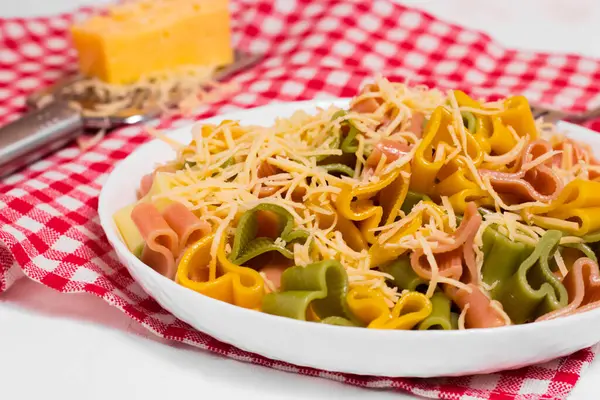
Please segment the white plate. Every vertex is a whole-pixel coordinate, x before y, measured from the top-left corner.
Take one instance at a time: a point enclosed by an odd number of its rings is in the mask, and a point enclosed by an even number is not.
[[[234,306],[205,296],[183,287],[157,273],[133,256],[122,241],[112,219],[114,212],[136,200],[135,191],[143,175],[151,171],[156,163],[174,158],[174,152],[163,142],[155,140],[140,147],[114,169],[102,189],[99,201],[99,212],[101,223],[118,256],[141,286],[165,308],[197,329],[236,347],[274,359],[325,370],[367,375],[414,377],[452,376],[489,372],[520,367],[549,360],[572,353],[600,341],[600,309],[556,320],[499,328],[456,331],[393,331],[331,326],[274,316]],[[276,117],[285,117],[300,109],[310,111],[330,105],[331,101],[309,101],[305,102],[277,104],[211,118],[205,122],[217,123],[224,119],[239,120],[244,124],[271,124]],[[562,123],[561,128],[569,131],[570,137],[590,143],[596,150],[600,150],[600,139],[597,133],[571,124]],[[169,136],[184,143],[191,139],[191,126],[171,131]],[[348,100],[335,100],[333,104],[344,107]]]

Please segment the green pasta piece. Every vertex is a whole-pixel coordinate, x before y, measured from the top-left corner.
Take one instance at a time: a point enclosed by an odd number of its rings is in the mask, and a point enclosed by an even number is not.
[[[293,253],[284,246],[275,243],[271,238],[259,237],[248,242],[242,254],[232,261],[237,265],[241,265],[258,256],[268,252],[274,251],[278,252],[285,257],[289,259],[293,259]]]
[[[329,164],[323,165],[320,167],[324,169],[330,174],[337,173],[351,177],[354,175],[354,169],[346,165],[340,163],[337,163],[333,164]]]
[[[339,147],[343,153],[355,153],[358,149],[358,141],[356,137],[360,132],[352,122],[348,120],[346,120],[341,123],[341,132],[345,132],[345,136],[343,134],[340,136],[344,136]],[[338,110],[332,117],[332,121],[336,119],[346,115],[348,113],[344,110]]]
[[[596,254],[590,246],[584,243],[571,243],[569,244],[565,244],[561,246],[565,247],[572,248],[576,249],[580,251],[584,254],[584,256],[589,258],[593,260],[593,261],[597,263],[598,261]]]
[[[342,143],[340,147],[343,153],[355,153],[358,149],[358,141],[356,137],[360,131],[350,122],[348,124],[349,127],[348,132]]]
[[[249,260],[267,252],[276,251],[289,259],[293,259],[293,254],[287,247],[290,243],[306,241],[308,234],[305,230],[294,230],[294,220],[292,215],[282,207],[273,204],[263,203],[247,211],[241,216],[237,225],[231,252],[228,257],[234,264],[241,265]],[[260,211],[267,211],[275,213],[279,218],[278,236],[283,240],[284,244],[276,243],[274,239],[263,237],[256,237],[258,230],[258,223],[256,213]]]
[[[352,151],[346,151],[348,150],[352,150],[352,143],[347,142],[347,135],[343,143],[343,130],[349,126],[348,130],[348,134],[353,133],[354,140],[358,131],[350,129],[354,126],[348,121],[342,122],[340,131],[336,131],[332,130],[328,132],[328,136],[333,136],[334,140],[330,144],[330,149],[342,149],[342,155],[323,155],[315,157],[318,165],[323,166],[331,164],[338,164],[347,166],[354,165],[356,161],[355,153],[359,147],[356,142],[356,149]],[[347,114],[345,110],[340,110],[333,114],[331,121],[333,121]],[[353,168],[350,176],[352,176],[354,172]],[[347,147],[350,143],[350,148]]]
[[[432,313],[418,325],[418,330],[430,330],[434,329],[449,330],[457,329],[457,319],[456,322],[456,327],[453,323],[451,309],[451,300],[443,293],[437,290],[430,299],[432,306]]]
[[[307,309],[310,305],[314,313],[322,320],[332,317],[339,317],[344,318],[354,323],[355,319],[348,310],[346,299],[348,288],[348,280],[346,271],[339,261],[332,260],[325,260],[305,266],[296,266],[286,269],[283,273],[281,279],[281,291],[267,294],[263,299],[262,310],[267,313],[300,320],[306,320]]]
[[[311,302],[318,298],[322,298],[326,295],[326,291],[291,291],[289,292],[276,292],[268,294],[263,297],[262,311],[266,313],[290,318],[300,320],[306,320],[306,313]]]
[[[427,286],[428,282],[417,275],[411,267],[409,256],[405,255],[400,257],[396,260],[380,267],[381,271],[390,274],[393,278],[393,284],[401,290],[415,291],[419,286],[423,285]]]
[[[484,255],[484,261],[481,271],[483,283],[484,282],[492,287],[490,294],[495,300],[497,294],[501,291],[503,284],[516,272],[523,261],[534,251],[533,247],[524,243],[513,241],[492,226],[488,226],[483,233],[483,246],[482,251]]]
[[[355,327],[358,326],[346,318],[335,316],[331,316],[333,317],[328,317],[320,321],[321,323],[330,325],[343,326]]]
[[[583,236],[582,237],[582,238],[586,244],[587,243],[596,256],[597,258],[600,253],[600,231],[596,231]]]
[[[348,120],[346,120],[341,123],[341,131],[347,133],[343,139],[339,148],[341,149],[343,153],[355,153],[358,149],[358,141],[356,137],[360,132],[352,122]],[[336,119],[347,114],[345,110],[340,110],[333,115],[332,120]]]
[[[567,290],[551,271],[550,261],[557,250],[562,233],[555,230],[549,230],[540,239],[532,254],[522,262],[516,273],[504,283],[497,294],[497,298],[502,304],[506,312],[514,323],[519,324],[527,322],[549,312],[560,309],[566,306],[568,302]]]
[[[432,201],[427,195],[413,192],[409,190],[403,203],[400,209],[406,214],[410,213],[413,207],[421,201]]]
[[[595,243],[600,242],[600,231],[596,231],[596,232],[589,233],[583,236],[582,237],[583,241],[587,243]]]
[[[459,313],[451,312],[451,318],[450,316],[452,330],[457,330],[458,328]]]
[[[474,115],[470,112],[464,111],[461,114],[463,120],[463,124],[469,131],[469,132],[473,134],[476,133],[476,119]]]

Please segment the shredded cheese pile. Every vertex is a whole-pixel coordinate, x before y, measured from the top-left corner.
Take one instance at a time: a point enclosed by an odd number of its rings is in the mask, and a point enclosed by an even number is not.
[[[461,115],[463,111],[476,112],[482,115],[494,115],[504,111],[503,103],[487,103],[480,109],[459,106],[454,93],[409,86],[377,77],[370,90],[366,90],[352,100],[348,111],[340,115],[337,107],[316,110],[314,114],[298,111],[288,118],[277,119],[272,126],[242,126],[234,121],[225,121],[218,125],[194,126],[190,144],[179,144],[163,136],[177,151],[177,158],[169,164],[177,172],[157,172],[155,179],[160,181],[163,189],[153,196],[155,200],[165,198],[181,202],[217,228],[211,254],[216,261],[217,244],[230,232],[226,229],[243,212],[265,202],[282,206],[293,216],[296,227],[309,233],[306,243],[293,245],[294,264],[305,265],[321,260],[334,259],[340,261],[348,273],[350,288],[361,286],[381,290],[389,306],[393,306],[401,295],[396,288],[386,284],[392,277],[371,265],[369,250],[354,251],[335,228],[337,220],[336,203],[343,186],[357,188],[378,181],[381,177],[410,163],[422,139],[410,129],[413,115],[420,112],[427,120],[438,106],[445,106],[453,118],[448,128],[453,144],[436,148],[435,158],[445,157],[446,163],[458,158],[466,166],[475,184],[492,198],[497,210],[485,214],[475,237],[473,247],[479,272],[483,263],[483,231],[491,225],[510,239],[535,246],[545,231],[542,227],[532,226],[518,212],[534,206],[546,206],[541,201],[507,205],[494,188],[489,177],[480,173],[469,153],[470,132],[466,128]],[[472,288],[459,280],[441,276],[434,252],[438,245],[455,243],[454,234],[460,224],[448,196],[440,196],[437,203],[420,202],[406,216],[402,212],[397,220],[374,229],[379,244],[385,250],[422,251],[431,269],[431,279],[427,292],[430,297],[440,282],[470,292]],[[337,135],[349,120],[359,132],[356,138],[358,146],[351,169],[352,176],[338,176],[328,172],[319,162],[328,157],[348,162],[335,140]],[[385,153],[375,168],[367,169],[367,158],[382,139],[390,139],[410,146],[411,150],[392,162],[387,162]],[[484,162],[487,167],[503,166],[520,161],[529,139],[511,130],[517,145],[503,155],[486,155]],[[533,160],[528,160],[521,166],[525,171],[536,167],[557,156],[572,160],[566,146],[563,151],[553,151]],[[560,167],[566,183],[582,174],[585,167],[564,162]],[[397,234],[416,218],[422,218],[422,224],[416,231],[398,239]],[[552,138],[556,136],[555,128],[538,121],[537,128],[542,136]],[[372,99],[378,105],[370,112],[356,112],[353,106]],[[562,276],[566,273],[564,262],[559,255],[555,260]],[[565,236],[560,243],[576,243],[580,238]],[[468,304],[460,315],[461,326],[469,308]],[[274,290],[273,284],[264,277],[270,291]],[[410,173],[403,171],[403,177],[410,179]],[[269,170],[267,177],[260,172]],[[331,221],[324,227],[323,220]]]
[[[215,72],[215,67],[181,67],[176,70],[148,75],[131,84],[110,84],[95,78],[80,77],[59,90],[58,96],[70,99],[82,105],[82,114],[86,117],[109,117],[117,115],[125,110],[137,110],[136,114],[154,113],[158,110],[163,113],[175,112],[188,115],[201,104],[215,101],[236,90],[238,86],[234,83],[220,83],[211,78]],[[37,100],[38,106],[42,106],[53,100],[55,94],[48,94]]]

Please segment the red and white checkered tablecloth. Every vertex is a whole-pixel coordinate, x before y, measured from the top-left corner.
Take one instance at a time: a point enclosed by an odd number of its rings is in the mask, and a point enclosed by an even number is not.
[[[234,78],[241,89],[220,102],[200,107],[191,118],[172,116],[150,124],[164,128],[179,126],[214,114],[262,105],[274,101],[287,101],[327,97],[351,96],[377,72],[397,81],[404,79],[442,88],[460,88],[473,95],[491,98],[517,93],[525,94],[531,101],[571,111],[584,111],[600,105],[600,61],[571,54],[545,54],[515,51],[504,48],[485,35],[444,22],[422,12],[386,1],[285,0],[232,0],[233,38],[236,48],[267,54],[263,62]],[[23,275],[63,293],[87,292],[101,297],[159,336],[182,342],[236,359],[286,371],[327,378],[356,386],[402,390],[426,397],[448,399],[561,399],[566,397],[595,355],[590,349],[541,365],[489,375],[433,379],[395,379],[339,374],[291,365],[242,351],[195,330],[175,318],[147,296],[117,260],[100,227],[97,212],[98,195],[103,182],[115,164],[148,139],[143,127],[129,127],[112,133],[85,154],[71,146],[0,182],[0,245],[0,291],[4,291]],[[83,9],[73,14],[27,19],[0,19],[0,124],[16,118],[23,112],[24,97],[33,90],[51,82],[75,69],[75,56],[68,41],[68,27],[73,18],[88,15],[92,10]],[[600,131],[600,121],[591,121],[588,125]]]

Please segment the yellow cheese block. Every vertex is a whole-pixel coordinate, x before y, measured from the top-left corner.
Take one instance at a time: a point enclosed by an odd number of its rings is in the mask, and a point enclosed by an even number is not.
[[[82,74],[92,77],[96,77],[108,83],[120,84],[131,83],[143,77],[199,66],[214,67],[230,63],[233,59],[233,52],[230,41],[230,19],[227,0],[143,0],[111,7],[105,15],[95,16],[80,24],[74,25],[71,30],[74,44],[79,56],[79,66]]]

